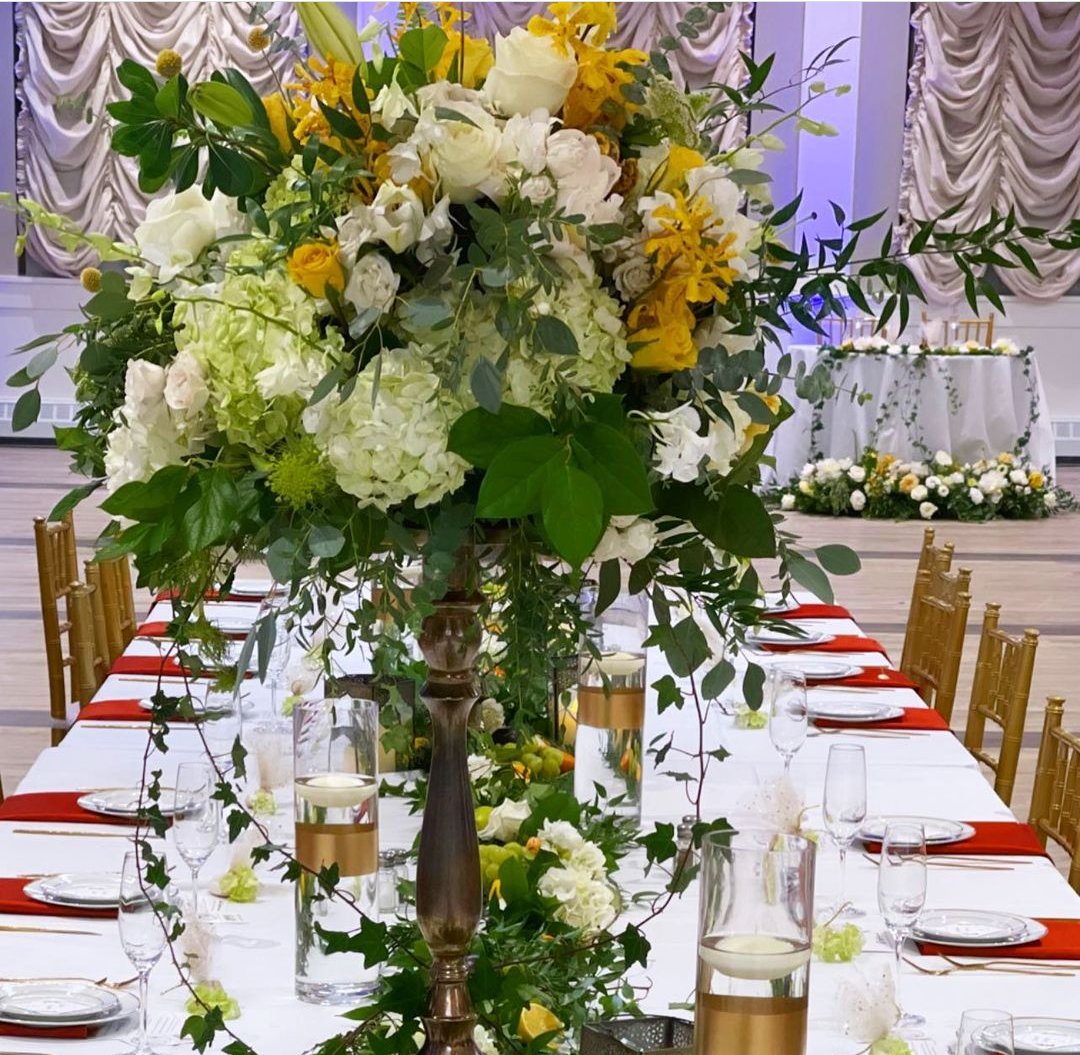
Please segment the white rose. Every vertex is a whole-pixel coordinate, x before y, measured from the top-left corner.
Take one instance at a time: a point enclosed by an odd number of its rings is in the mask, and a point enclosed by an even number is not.
[[[209,202],[197,185],[179,193],[170,193],[149,203],[143,222],[137,226],[133,238],[143,259],[158,268],[159,282],[169,282],[181,271],[193,264],[200,253],[216,239],[239,229],[240,221],[230,200],[217,191]]]
[[[371,309],[383,313],[389,309],[396,294],[400,281],[400,277],[386,258],[379,253],[368,253],[355,263],[343,294],[345,300],[361,312]]]
[[[1003,489],[1006,483],[1006,478],[1002,473],[996,470],[990,470],[982,474],[977,482],[980,489],[984,494],[991,495],[998,493]]]
[[[794,509],[796,502],[795,494],[786,493],[781,496],[780,505],[781,509],[785,511],[790,511]]]
[[[127,362],[125,381],[125,404],[133,410],[152,407],[160,403],[164,397],[166,381],[166,374],[163,367],[144,359],[132,359]]]
[[[530,176],[520,184],[520,197],[537,205],[546,200],[556,193],[556,187],[547,175]]]
[[[929,501],[925,501],[920,504],[919,509],[920,516],[924,519],[931,519],[936,512],[938,507]]]
[[[971,487],[968,493],[969,500],[975,505],[980,505],[984,499],[984,493],[977,487]]]
[[[800,478],[806,479],[813,476],[816,471],[816,465],[812,462],[806,462],[800,471]]]
[[[602,562],[612,559],[619,559],[634,565],[653,551],[659,533],[652,521],[634,516],[613,516],[593,555],[595,561]]]
[[[920,502],[927,498],[928,491],[927,487],[921,483],[911,489],[910,496],[913,501]]]
[[[940,486],[941,481],[939,477],[935,475],[931,475],[926,478],[925,483],[928,488],[932,490]]]
[[[437,252],[441,251],[451,242],[453,235],[453,227],[449,213],[450,197],[443,197],[425,218],[421,227],[416,254],[421,263],[430,264]]]
[[[866,472],[865,467],[858,465],[853,465],[848,471],[848,476],[854,483],[862,483],[866,477]]]
[[[507,36],[497,35],[495,39],[495,59],[484,85],[484,94],[502,115],[527,114],[542,108],[554,116],[560,111],[577,76],[577,62],[572,50],[548,37],[531,34],[524,27],[515,26]]]
[[[517,164],[529,175],[539,175],[545,169],[547,162],[547,140],[554,120],[546,110],[538,109],[526,115],[515,115],[508,120],[503,129],[500,152],[503,162],[508,165]]]
[[[943,484],[937,488],[937,493],[938,497],[943,499],[948,497],[950,492],[948,487]]]
[[[370,207],[375,237],[382,241],[395,253],[403,252],[419,240],[424,219],[423,205],[417,194],[408,186],[403,186],[387,181],[381,185]]]
[[[855,490],[850,494],[849,501],[852,509],[858,512],[864,510],[866,503],[866,497],[863,491],[859,490]]]
[[[964,483],[965,478],[963,472],[958,471],[951,473],[947,479],[947,482],[952,485],[956,485]]]
[[[165,402],[171,410],[185,414],[197,414],[205,407],[209,396],[207,385],[200,364],[190,352],[185,350],[179,353],[166,370],[163,394]]]
[[[471,202],[483,194],[492,195],[502,188],[500,153],[501,134],[494,117],[476,103],[456,99],[445,104],[468,121],[436,117],[437,104],[423,111],[417,124],[414,136],[437,174],[442,192],[454,203]]]
[[[934,456],[934,464],[940,467],[947,467],[952,464],[952,456],[947,452],[939,449]]]
[[[631,303],[644,293],[652,284],[654,275],[651,262],[640,249],[636,249],[614,268],[612,277],[624,302]]]
[[[478,834],[481,840],[497,840],[501,842],[511,841],[516,838],[521,825],[531,813],[531,808],[526,801],[505,800],[493,808],[486,825]]]
[[[1009,479],[1014,485],[1022,486],[1027,484],[1027,473],[1021,469],[1013,469],[1009,474]]]
[[[153,277],[149,270],[140,266],[133,266],[126,269],[129,279],[127,299],[138,302],[146,298],[152,291],[154,282]]]
[[[617,161],[603,154],[595,137],[589,136],[576,129],[563,129],[549,136],[547,147],[548,170],[556,180],[559,204],[567,213],[584,215],[587,223],[604,222],[616,219],[621,198],[615,197],[609,202],[604,202],[621,175]],[[607,215],[612,209],[615,214]]]
[[[495,766],[494,761],[486,756],[482,755],[469,755],[467,761],[469,776],[470,780],[474,782],[485,778],[489,776],[494,772]]]

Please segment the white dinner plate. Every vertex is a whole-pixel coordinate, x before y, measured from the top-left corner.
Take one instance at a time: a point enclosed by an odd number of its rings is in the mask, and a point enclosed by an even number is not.
[[[119,873],[96,873],[60,874],[44,877],[28,884],[24,889],[26,896],[46,904],[75,907],[94,908],[112,908],[118,906],[121,877]]]
[[[786,656],[768,664],[768,668],[777,667],[781,669],[802,673],[807,679],[824,680],[835,680],[845,678],[860,673],[862,668],[846,662],[809,656],[799,655],[797,656]]]
[[[241,713],[246,716],[254,713],[255,708],[255,704],[253,700],[246,696],[241,700]],[[153,698],[144,698],[139,700],[139,706],[143,711],[152,712],[154,708]],[[204,709],[204,702],[196,698],[192,698],[192,705],[193,709],[197,714]]]
[[[274,580],[257,578],[236,578],[229,593],[233,597],[239,597],[260,599],[270,594],[275,588]]]
[[[136,817],[139,808],[140,788],[119,788],[86,793],[77,799],[77,804],[85,810],[105,816],[126,817]],[[157,803],[163,815],[168,816],[174,812],[172,804],[175,789],[162,787],[161,796]]]
[[[1009,1052],[1018,1055],[1043,1055],[1050,1052],[1059,1055],[1080,1055],[1080,1021],[1046,1018],[1025,1018],[1015,1017],[1013,1021],[1013,1047],[1009,1049],[1007,1036],[1003,1036],[1002,1024],[995,1024],[986,1027],[973,1038],[989,1052],[1000,1053]]]
[[[782,615],[796,610],[801,606],[801,602],[789,595],[786,600],[777,592],[766,592],[764,596],[765,607],[763,610],[765,614],[774,615]]]
[[[836,635],[817,630],[804,630],[798,633],[785,632],[775,627],[758,627],[746,634],[746,642],[753,645],[766,646],[776,645],[797,648],[804,648],[825,643],[834,640]]]
[[[232,634],[249,633],[255,618],[247,619],[237,616],[222,616],[216,617],[210,616],[207,621],[223,634]]]
[[[73,1026],[97,1026],[131,1014],[138,1006],[138,998],[131,994],[76,980],[20,982],[0,985],[0,1021],[38,1028]]]
[[[855,700],[849,701],[830,700],[826,701],[808,701],[807,710],[810,719],[822,719],[848,722],[854,724],[869,724],[903,717],[904,709],[895,705],[867,700]]]
[[[1000,912],[963,909],[945,909],[924,913],[913,929],[913,936],[920,940],[949,945],[976,948],[989,946],[1002,947],[1017,945],[1037,940],[1046,934],[1047,928],[1031,918]]]
[[[961,842],[970,838],[975,834],[975,828],[970,825],[955,821],[939,818],[897,815],[871,818],[864,824],[859,833],[860,839],[870,842],[883,842],[885,829],[890,824],[918,824],[923,826],[926,844],[931,845],[946,845]]]

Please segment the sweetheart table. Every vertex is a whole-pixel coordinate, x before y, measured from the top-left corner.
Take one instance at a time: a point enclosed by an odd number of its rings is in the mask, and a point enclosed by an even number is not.
[[[333,1009],[302,1003],[293,994],[293,890],[266,875],[255,904],[216,902],[209,911],[220,940],[214,971],[243,1010],[232,1026],[260,1055],[297,1055],[347,1026]],[[864,731],[812,732],[793,764],[792,775],[810,809],[809,827],[820,827],[820,805],[828,747],[836,743],[862,743],[867,755],[869,807],[871,814],[918,814],[965,821],[1008,821],[1014,819],[956,738],[946,731],[882,735]],[[1018,1015],[1073,1016],[1077,978],[976,973],[931,977],[904,965],[903,1003],[926,1017],[925,1040],[916,1055],[945,1055],[964,1007],[996,1007]],[[1018,857],[985,871],[930,865],[927,908],[995,908],[1036,916],[1080,919],[1080,901],[1046,857]],[[46,917],[6,915],[0,924],[77,928],[79,934],[0,933],[1,974],[28,978],[67,975],[121,979],[133,974],[112,920],[52,920]],[[138,782],[146,746],[146,723],[78,721],[60,745],[41,752],[17,792],[87,789]],[[831,965],[815,961],[811,969],[808,1055],[853,1055],[866,1047],[843,1036],[835,1000],[839,985],[859,972],[884,970],[892,964],[876,902],[876,867],[855,848],[848,857],[847,895],[867,915],[861,922],[867,949],[853,964]],[[118,869],[128,843],[116,827],[2,821],[0,828],[0,871],[7,875]],[[731,697],[713,704],[706,721],[707,747],[725,746],[731,757],[711,767],[704,794],[703,816],[745,820],[761,780],[777,776],[783,768],[766,731],[735,729]],[[643,1007],[657,1014],[693,998],[697,913],[697,884],[646,928],[652,948],[649,966],[632,980],[643,987]],[[648,766],[644,783],[644,825],[648,831],[655,821],[677,822],[689,809],[684,787]],[[123,1042],[114,1036],[75,1041],[0,1038],[3,1052],[86,1055],[115,1055]],[[182,1019],[184,999],[165,960],[151,975],[152,1017],[176,1032]],[[420,825],[399,798],[380,802],[383,848],[410,846]],[[166,786],[178,763],[201,756],[194,730],[174,725],[167,755],[150,754],[150,768],[161,768]],[[676,743],[696,749],[698,727],[690,711],[658,714],[652,698],[646,735],[673,732]],[[824,905],[839,892],[837,852],[823,835],[817,857],[817,901]],[[129,698],[153,692],[153,679],[113,675],[102,685],[97,700]],[[926,709],[910,688],[865,689],[864,698]],[[228,868],[229,848],[219,848],[201,872],[205,881]],[[655,888],[629,867],[618,878],[629,892]],[[268,706],[268,691],[251,681],[246,688],[256,708]],[[666,673],[661,655],[650,653],[650,683]],[[942,968],[944,960],[920,956],[912,946],[907,954],[925,967]],[[886,657],[873,653],[854,653],[852,659],[883,667]],[[86,832],[81,837],[26,834],[27,829]],[[859,632],[857,622],[836,620],[843,633]],[[149,619],[168,619],[168,606],[158,604]],[[149,643],[137,639],[130,652],[144,655]]]

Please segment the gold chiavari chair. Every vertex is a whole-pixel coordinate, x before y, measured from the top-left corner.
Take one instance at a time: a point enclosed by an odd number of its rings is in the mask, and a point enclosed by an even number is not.
[[[102,586],[100,564],[88,560],[85,565],[86,583],[90,587],[89,603],[92,620],[93,634],[93,678],[98,688],[108,675],[112,662],[116,657],[111,654]]]
[[[872,336],[877,325],[877,319],[870,317],[863,317],[843,318],[836,316],[830,316],[820,321],[825,332],[817,335],[817,345],[828,344],[834,346],[838,346],[849,340]]]
[[[934,567],[917,572],[919,597],[916,608],[912,647],[906,663],[901,668],[916,684],[923,699],[941,714],[947,723],[951,721],[970,602],[970,570],[961,568],[954,573]]]
[[[928,571],[937,566],[946,572],[950,571],[955,544],[948,542],[940,547],[934,546],[935,530],[931,527],[925,527],[916,576],[914,577],[901,659],[901,670],[908,664],[914,643],[914,635],[922,582],[917,572]]]
[[[53,744],[58,743],[67,727],[68,677],[71,678],[71,699],[75,698],[76,681],[70,649],[71,620],[70,597],[71,585],[79,580],[79,572],[73,519],[70,513],[60,521],[51,524],[43,517],[33,518],[48,680]],[[64,636],[69,636],[69,652],[65,655],[63,641]]]
[[[1061,729],[1065,698],[1051,695],[1047,701],[1029,817],[1029,822],[1044,847],[1049,838],[1070,855],[1069,884],[1080,894],[1080,737]]]
[[[121,654],[134,636],[137,628],[137,624],[130,572],[129,558],[125,555],[111,560],[86,562],[86,580],[97,587],[99,597],[94,606],[95,612],[100,614],[104,629],[106,646],[103,654],[107,655],[109,665]]]
[[[69,608],[71,625],[70,642],[72,666],[72,695],[81,707],[90,702],[103,679],[100,675],[102,658],[98,653],[93,607],[91,598],[96,591],[96,586],[74,581],[69,590]]]
[[[986,765],[995,775],[994,789],[1007,806],[1011,803],[1021,748],[1039,634],[1037,630],[1027,628],[1021,636],[1011,635],[999,628],[1000,604],[990,603],[986,605],[964,739],[965,746],[978,761]],[[1002,741],[997,757],[984,748],[984,734],[987,720],[997,725],[1002,729]]]
[[[987,347],[993,343],[994,323],[994,316],[991,312],[988,318],[958,319],[943,319],[935,320],[942,325],[942,344],[946,346],[954,343],[958,344],[970,340],[974,340]],[[921,317],[924,325],[933,322],[924,310]]]

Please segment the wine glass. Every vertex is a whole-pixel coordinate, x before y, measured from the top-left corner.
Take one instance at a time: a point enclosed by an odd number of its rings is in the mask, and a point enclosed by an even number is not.
[[[805,676],[799,671],[773,666],[768,671],[765,688],[765,702],[768,708],[770,738],[775,748],[784,760],[784,773],[789,775],[792,759],[805,743],[808,727]]]
[[[221,802],[214,797],[216,778],[212,766],[198,762],[184,762],[177,767],[174,797],[173,832],[177,850],[192,872],[192,914],[198,918],[198,874],[219,841],[221,825]]]
[[[984,1052],[992,1051],[997,1055],[1014,1055],[1013,1017],[1009,1014],[998,1010],[984,1009],[974,1009],[963,1012],[957,1036],[956,1055],[980,1055]],[[992,1046],[987,1046],[986,1040],[992,1039]]]
[[[239,685],[236,690],[218,691],[212,684],[207,688],[204,698],[200,726],[208,754],[220,771],[227,772],[233,768],[232,753],[234,744],[241,732],[241,706]]]
[[[162,914],[173,905],[174,896],[171,886],[160,888],[147,882],[142,856],[139,851],[129,851],[125,855],[122,867],[118,914],[120,940],[125,953],[139,975],[139,1033],[133,1055],[154,1055],[153,1039],[148,1035],[148,981],[150,973],[166,949],[168,921]]]
[[[879,861],[877,892],[879,908],[894,944],[896,979],[896,1002],[901,1015],[898,1026],[911,1027],[923,1024],[925,1019],[920,1016],[903,1013],[900,997],[900,985],[903,942],[910,934],[925,904],[927,887],[927,860],[924,828],[921,824],[897,822],[886,826]]]
[[[860,917],[865,913],[846,902],[846,854],[867,815],[867,785],[865,755],[863,746],[841,744],[831,746],[828,755],[823,802],[823,811],[826,829],[839,850],[840,866],[840,893],[837,915],[852,918]]]
[[[282,679],[291,657],[293,641],[289,625],[285,618],[279,616],[275,621],[275,632],[274,643],[268,659],[266,672],[271,694],[271,715],[279,716],[278,699]]]

